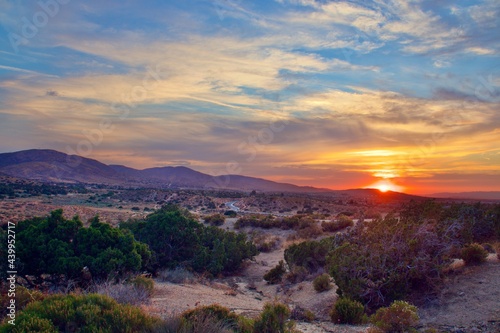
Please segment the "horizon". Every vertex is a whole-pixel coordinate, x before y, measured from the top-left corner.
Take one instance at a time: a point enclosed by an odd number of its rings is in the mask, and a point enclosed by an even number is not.
[[[452,194],[469,194],[474,193],[481,194],[479,193],[485,194],[489,193],[500,194],[500,191],[474,191],[452,192],[415,193],[405,191],[401,191],[390,184],[386,184],[384,180],[369,186],[362,187],[340,188],[316,187],[308,185],[300,185],[292,183],[280,182],[277,183],[288,184],[303,187],[311,187],[319,190],[336,191],[365,190],[376,190],[383,193],[390,192],[406,194],[416,196],[421,196],[423,197],[435,195]],[[49,151],[59,153],[65,153],[49,148],[42,148],[40,149],[32,149],[21,151],[0,152],[0,154],[15,153],[33,150]],[[206,174],[213,177],[218,176],[239,176],[250,177],[265,180],[269,180],[269,179],[242,174],[224,174],[218,175]],[[162,168],[166,167],[175,168],[181,167],[190,169],[196,172],[202,172],[202,171],[180,165],[166,165],[168,166],[163,166],[150,167],[153,168]],[[123,164],[107,164],[95,159],[87,158],[98,162],[108,166],[120,166],[130,168],[130,166]],[[145,168],[133,169],[141,171],[151,169],[147,167]],[[492,199],[486,197],[482,199]],[[500,200],[500,196],[499,198],[494,200]],[[469,198],[472,199],[479,199],[477,198]]]
[[[304,186],[334,189],[373,188],[419,195],[447,192],[500,191],[500,34],[500,3],[494,0],[472,0],[464,3],[421,1],[409,3],[389,1],[345,1],[283,0],[246,2],[233,0],[190,1],[112,2],[102,3],[94,0],[83,3],[58,0],[44,0],[31,4],[0,1],[0,153],[34,149],[51,149],[97,160],[106,164],[120,164],[139,169],[166,166],[184,166],[209,175],[237,174]]]

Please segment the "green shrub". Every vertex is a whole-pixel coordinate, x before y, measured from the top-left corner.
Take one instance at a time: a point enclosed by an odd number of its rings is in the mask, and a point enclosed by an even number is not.
[[[284,256],[285,260],[289,267],[301,266],[305,268],[308,272],[312,273],[325,266],[327,253],[333,248],[334,238],[330,237],[331,238],[326,238],[319,241],[307,241],[297,244],[292,245],[285,250]]]
[[[133,221],[121,224],[120,227],[130,229],[137,239],[147,244],[155,253],[157,260],[156,269],[163,268],[174,268],[180,266],[184,266],[200,273],[208,272],[212,275],[217,275],[226,272],[233,272],[239,269],[244,259],[249,259],[258,254],[255,245],[248,241],[246,235],[229,232],[213,226],[205,226],[197,221],[189,212],[173,205],[167,205],[147,216],[145,221]]]
[[[330,315],[332,322],[340,324],[362,324],[364,317],[364,306],[360,302],[352,300],[348,298],[339,298],[332,309]]]
[[[254,333],[288,333],[294,332],[294,322],[290,321],[289,320],[291,312],[287,305],[276,302],[271,303],[266,303],[262,312],[260,316],[256,320],[254,324]]]
[[[121,305],[110,298],[102,295],[90,294],[88,295],[56,295],[50,296],[43,300],[31,303],[23,310],[18,313],[15,326],[6,323],[0,326],[0,332],[62,332],[80,329],[84,332],[101,332],[105,333],[120,332],[149,332],[160,320],[147,315],[138,308],[126,305]]]
[[[268,282],[270,284],[276,284],[281,282],[284,274],[286,273],[286,269],[283,261],[281,259],[278,264],[264,275],[264,280]]]
[[[228,308],[215,304],[211,304],[213,305],[198,307],[194,309],[185,311],[181,316],[184,320],[185,324],[184,326],[193,326],[198,322],[206,322],[207,318],[214,323],[222,323],[224,327],[232,332],[234,331],[244,333],[252,331],[253,323],[229,310]],[[211,331],[205,328],[206,329],[199,332],[207,332]]]
[[[461,257],[465,262],[468,265],[472,265],[479,264],[485,262],[488,255],[488,253],[480,244],[476,243],[472,243],[464,247],[461,252]]]
[[[100,223],[98,216],[89,220],[90,224],[88,228],[83,227],[82,222],[76,217],[70,220],[64,218],[62,208],[51,212],[49,216],[42,218],[36,217],[18,223],[16,242],[17,254],[24,268],[23,274],[28,275],[55,274],[63,274],[71,278],[79,278],[84,267],[88,267],[93,277],[104,278],[113,273],[123,274],[129,272],[134,272],[146,267],[151,257],[151,253],[145,244],[137,242],[129,231],[115,228],[106,223]]]
[[[313,285],[314,289],[318,292],[321,292],[329,290],[332,288],[330,281],[330,277],[328,274],[324,273],[316,277],[313,281]]]
[[[399,333],[411,331],[418,322],[419,318],[417,312],[417,307],[414,306],[404,301],[394,301],[389,307],[381,308],[372,316],[371,321],[375,326],[384,332],[393,333]]]

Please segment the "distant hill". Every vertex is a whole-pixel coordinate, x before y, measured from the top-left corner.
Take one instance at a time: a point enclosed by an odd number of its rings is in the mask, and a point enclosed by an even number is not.
[[[111,183],[116,173],[112,168],[98,161],[73,155],[69,155],[53,150],[38,150],[34,149],[17,152],[0,154],[0,172],[14,177],[55,182],[82,182],[91,183],[106,182]]]
[[[481,200],[500,200],[500,191],[494,191],[484,192],[478,191],[476,192],[467,192],[451,193],[445,192],[441,193],[437,193],[428,195],[429,197],[440,198],[460,199]]]
[[[199,172],[183,166],[175,167],[170,166],[151,168],[140,170],[121,165],[106,165],[96,160],[46,149],[34,149],[0,154],[0,173],[20,178],[52,182],[95,183],[136,186],[145,186],[175,188],[218,189],[244,190],[249,191],[253,190],[271,192],[322,192],[330,190],[309,187],[303,187],[291,184],[279,183],[263,179],[238,175],[231,175],[213,176]]]

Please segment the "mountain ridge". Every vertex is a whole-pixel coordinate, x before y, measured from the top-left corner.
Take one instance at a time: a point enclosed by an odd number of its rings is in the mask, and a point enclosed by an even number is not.
[[[69,155],[52,149],[31,149],[16,152],[0,153],[0,172],[12,176],[21,178],[45,181],[59,182],[99,183],[130,185],[146,185],[151,186],[208,189],[255,190],[269,192],[327,192],[332,190],[310,187],[304,187],[292,184],[280,183],[260,178],[240,175],[229,175],[213,176],[182,166],[153,167],[140,170],[123,165],[107,165],[97,160],[75,155]]]

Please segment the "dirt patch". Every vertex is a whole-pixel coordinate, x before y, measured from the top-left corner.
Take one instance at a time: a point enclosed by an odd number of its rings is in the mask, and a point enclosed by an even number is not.
[[[493,253],[488,258],[487,262],[478,266],[466,266],[460,265],[460,262],[455,263],[455,273],[453,273],[445,284],[438,298],[433,305],[420,310],[421,323],[427,326],[440,327],[452,331],[456,328],[464,332],[500,332],[500,262]]]

